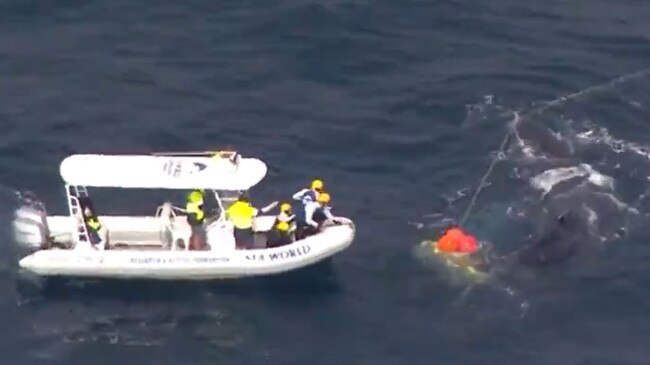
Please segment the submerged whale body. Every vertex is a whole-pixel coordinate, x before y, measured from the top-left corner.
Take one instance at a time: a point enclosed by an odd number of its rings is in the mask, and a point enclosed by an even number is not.
[[[516,125],[517,137],[520,141],[519,146],[530,151],[535,157],[524,161],[518,168],[536,193],[528,192],[537,198],[523,199],[517,204],[529,222],[534,224],[540,232],[526,245],[514,253],[518,262],[531,266],[545,266],[563,263],[576,257],[596,252],[606,244],[622,237],[626,230],[630,213],[639,213],[617,197],[613,178],[597,170],[591,165],[582,161],[579,155],[580,150],[575,150],[571,141],[554,134],[551,129],[530,121],[522,121]],[[539,222],[550,222],[541,227]]]
[[[517,252],[517,258],[519,262],[526,265],[535,266],[556,264],[564,262],[579,253],[582,247],[589,244],[589,240],[588,227],[585,227],[584,220],[577,211],[571,210],[557,217],[554,223],[530,244],[523,249]]]
[[[528,149],[544,156],[551,158],[561,159],[574,157],[574,152],[571,144],[564,140],[550,129],[542,124],[527,120],[518,122],[514,126],[514,131],[517,137],[523,145],[526,145]]]
[[[628,213],[635,211],[622,203],[610,192],[608,187],[598,186],[588,181],[592,177],[588,175],[567,180],[557,184],[549,191],[545,192],[543,197],[528,208],[528,217],[534,222],[551,222],[541,227],[541,232],[526,246],[517,253],[518,261],[524,264],[537,266],[562,263],[576,256],[594,252],[602,248],[602,244],[616,241],[624,235],[627,223]]]

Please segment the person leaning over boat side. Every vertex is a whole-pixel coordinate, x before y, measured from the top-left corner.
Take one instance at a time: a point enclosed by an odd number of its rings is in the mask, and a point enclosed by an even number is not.
[[[341,224],[337,219],[335,219],[331,212],[331,206],[329,205],[331,198],[328,193],[323,192],[323,193],[319,195],[317,200],[318,204],[315,208],[311,215],[311,220],[317,223],[319,228],[328,220],[336,224]]]
[[[306,207],[311,203],[315,203],[318,197],[324,190],[324,184],[322,180],[318,179],[314,179],[311,183],[310,188],[303,189],[295,193],[292,197],[295,200],[300,202],[296,210],[296,216],[302,218],[302,223],[305,223],[304,219]],[[297,234],[296,239],[299,239],[300,234],[304,229],[306,227],[298,227],[296,234]]]
[[[264,213],[277,205],[277,201],[259,210],[257,208],[253,207],[246,195],[242,193],[239,197],[238,200],[229,207],[226,212],[227,217],[233,222],[235,242],[237,249],[244,249],[253,248],[254,241],[252,225],[254,217],[257,216],[260,211]]]
[[[204,224],[205,218],[205,214],[203,210],[203,195],[200,190],[195,190],[190,192],[187,198],[186,208],[188,224],[191,226],[191,233],[189,241],[189,250],[207,250],[207,242]]]
[[[303,189],[299,191],[293,195],[293,199],[299,201],[304,205],[308,201],[316,202],[318,196],[322,191],[323,193],[324,185],[321,179],[316,179],[311,182],[310,188]]]
[[[298,227],[296,234],[296,239],[302,239],[319,231],[325,221],[329,220],[336,224],[341,224],[334,217],[331,212],[331,207],[329,206],[330,198],[329,194],[323,191],[318,197],[316,202],[307,202],[303,211],[296,216]]]

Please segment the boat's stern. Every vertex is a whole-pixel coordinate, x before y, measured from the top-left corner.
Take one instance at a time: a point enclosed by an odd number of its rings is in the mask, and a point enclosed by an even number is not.
[[[23,205],[16,209],[12,223],[14,238],[15,242],[22,247],[30,249],[37,249],[47,242],[47,240],[49,233],[49,228],[47,222],[46,212],[38,208],[37,206]]]
[[[18,264],[21,270],[24,270],[39,275],[54,275],[66,273],[78,266],[80,262],[78,254],[71,250],[47,249],[49,250],[40,250],[26,256],[19,260]]]

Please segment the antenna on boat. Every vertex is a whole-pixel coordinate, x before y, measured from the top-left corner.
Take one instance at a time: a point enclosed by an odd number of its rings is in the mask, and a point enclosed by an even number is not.
[[[220,153],[220,151],[190,151],[188,152],[155,152],[151,153],[151,155],[156,156],[210,156],[215,155]]]
[[[208,157],[229,159],[233,164],[238,164],[241,157],[239,153],[233,150],[216,150],[212,151],[200,151],[178,152],[154,152],[150,155],[156,156],[179,157]]]

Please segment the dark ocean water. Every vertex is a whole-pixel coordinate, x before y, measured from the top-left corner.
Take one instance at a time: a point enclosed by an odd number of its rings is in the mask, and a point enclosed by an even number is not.
[[[436,212],[458,219],[469,203],[467,191],[475,188],[505,134],[514,111],[524,111],[548,101],[650,66],[650,2],[635,0],[603,1],[387,1],[194,1],[156,4],[144,1],[60,1],[0,0],[0,169],[2,220],[8,222],[15,202],[12,189],[36,190],[52,214],[66,212],[57,164],[70,153],[200,150],[228,145],[267,161],[270,175],[253,194],[258,204],[288,196],[317,175],[324,179],[337,212],[355,220],[358,230],[354,245],[326,267],[277,278],[225,284],[137,283],[62,283],[41,288],[25,284],[18,276],[9,233],[3,233],[0,317],[3,327],[0,348],[11,364],[374,364],[648,364],[650,256],[646,193],[650,164],[643,147],[650,144],[650,74],[638,75],[553,105],[528,118],[552,127],[573,144],[589,138],[572,156],[614,178],[623,200],[637,209],[625,240],[609,245],[587,271],[574,271],[570,265],[530,271],[509,285],[516,296],[494,287],[478,287],[469,292],[448,283],[413,256],[412,247],[435,231],[417,228],[408,222],[436,223],[424,216]],[[492,240],[497,252],[516,250],[534,219],[515,221],[506,213],[520,202],[537,198],[524,188],[526,179],[516,174],[527,166],[511,148],[495,168],[467,223],[478,236]],[[131,194],[95,202],[107,212],[152,212],[156,205]]]

